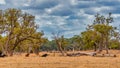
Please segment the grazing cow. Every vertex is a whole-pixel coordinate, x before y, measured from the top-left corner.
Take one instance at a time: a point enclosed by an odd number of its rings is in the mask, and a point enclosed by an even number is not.
[[[5,54],[1,54],[0,57],[5,57],[6,55]]]
[[[8,55],[5,55],[1,50],[0,53],[0,57],[4,57]]]
[[[48,55],[49,54],[44,54],[40,57],[47,57]]]
[[[25,56],[25,57],[29,57],[30,54],[28,52]]]

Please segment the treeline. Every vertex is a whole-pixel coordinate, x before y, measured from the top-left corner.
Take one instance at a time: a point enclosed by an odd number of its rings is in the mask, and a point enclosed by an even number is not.
[[[66,44],[65,44],[61,47],[65,48],[63,49],[69,51],[77,50],[75,51],[84,50],[94,50],[94,51],[98,50],[98,46],[96,47],[96,44],[95,45],[94,41],[89,41],[88,43],[89,38],[88,40],[84,40],[84,42],[82,41],[83,39],[78,35],[76,35],[71,38],[63,38],[66,40]],[[40,47],[40,51],[58,51],[58,48],[56,43],[55,40],[51,40],[53,41],[48,41],[42,45]],[[109,49],[115,49],[119,50],[120,48],[120,44],[119,40],[118,40],[114,38],[110,40],[109,43]],[[96,49],[95,50],[95,46],[96,48]],[[105,49],[104,47],[103,49]]]
[[[42,45],[40,49],[44,51],[48,50],[49,51],[55,50],[59,50],[59,47],[61,47],[63,51],[78,50],[92,50],[100,52],[103,50],[106,50],[106,53],[108,53],[108,50],[111,49],[120,49],[120,35],[117,28],[112,26],[112,25],[109,24],[113,22],[113,16],[112,18],[111,13],[109,13],[107,17],[103,16],[104,15],[97,14],[95,15],[95,19],[92,25],[88,25],[86,28],[86,31],[81,32],[80,35],[76,35],[70,38],[64,38],[64,36],[59,36],[61,37],[55,36],[54,37],[57,37],[59,41],[57,41],[57,42],[61,44],[62,45],[56,44],[56,39],[54,38],[54,40],[50,41],[46,41],[48,42],[43,45],[43,47]]]
[[[77,50],[87,50],[94,49],[94,51],[98,51],[100,52],[104,49],[105,49],[107,54],[108,52],[108,50],[111,49],[120,49],[120,41],[119,43],[120,35],[118,31],[117,33],[117,28],[109,24],[113,22],[113,19],[111,15],[111,13],[109,13],[107,17],[104,16],[99,14],[95,15],[95,19],[93,24],[86,27],[86,31],[80,33],[80,35],[76,35],[70,38],[65,38],[64,35],[60,36],[59,35],[58,33],[50,33],[53,35],[53,39],[55,40],[50,41],[46,38],[42,36],[44,36],[44,32],[42,31],[37,31],[38,27],[39,28],[35,22],[35,16],[32,15],[21,11],[22,10],[16,9],[8,9],[4,10],[0,10],[0,51],[6,55],[8,56],[12,56],[15,52],[27,52],[28,54],[31,52],[35,52],[33,53],[39,54],[39,51],[59,51],[64,55],[66,51]]]

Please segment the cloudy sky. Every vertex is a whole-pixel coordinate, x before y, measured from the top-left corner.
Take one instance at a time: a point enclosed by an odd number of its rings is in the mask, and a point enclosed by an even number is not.
[[[43,30],[45,32],[45,36],[49,38],[50,39],[52,35],[51,33],[53,32],[57,32],[59,31],[60,33],[65,35],[65,37],[70,37],[77,34],[77,36],[81,32],[85,30],[86,24],[90,24],[93,23],[94,17],[94,15],[97,13],[101,13],[99,14],[105,15],[112,11],[114,19],[113,26],[119,27],[118,26],[120,23],[119,21],[120,17],[120,0],[0,0],[0,9],[4,9],[2,10],[9,8],[17,8],[23,10],[23,11],[31,14],[36,16],[36,22],[39,26],[40,28],[37,30],[39,31]]]

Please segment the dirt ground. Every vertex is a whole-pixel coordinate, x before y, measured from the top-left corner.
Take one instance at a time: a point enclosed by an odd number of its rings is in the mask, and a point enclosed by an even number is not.
[[[8,57],[0,58],[0,68],[120,68],[120,55],[119,51],[115,51],[113,50],[110,52],[117,55],[117,57],[97,57],[87,56],[71,57],[67,57],[59,56],[59,53],[47,53],[50,54],[48,57],[42,57],[34,55],[35,54],[30,55],[30,57],[25,57],[24,55],[26,54],[19,55],[15,55],[12,57]],[[41,55],[45,53],[46,53],[48,52],[43,52],[41,53],[39,54]]]

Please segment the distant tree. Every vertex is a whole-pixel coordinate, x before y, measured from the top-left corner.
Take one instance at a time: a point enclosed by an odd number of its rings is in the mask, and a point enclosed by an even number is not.
[[[103,49],[104,47],[106,49],[106,53],[108,53],[109,46],[109,42],[112,37],[112,35],[115,31],[114,32],[115,28],[116,27],[114,27],[109,24],[113,22],[113,18],[111,17],[111,13],[109,13],[108,17],[103,16],[99,14],[95,15],[95,19],[93,24],[92,25],[88,25],[87,31],[85,32],[91,32],[86,34],[88,35],[85,36],[89,36],[86,38],[88,39],[90,35],[91,38],[92,36],[91,40],[93,40],[91,41],[95,43],[96,46],[97,44],[99,48],[99,52],[101,52]],[[100,42],[96,44],[95,40],[94,40],[95,38],[97,42]],[[96,37],[97,39],[99,36],[99,40],[97,41]],[[91,33],[92,30],[93,33]],[[90,40],[87,41],[90,42]]]
[[[102,37],[101,41],[101,45],[100,46],[104,45],[106,50],[106,53],[108,53],[109,44],[109,40],[111,37],[110,36],[112,35],[110,35],[114,29],[115,28],[110,25],[109,24],[113,22],[113,18],[111,17],[111,13],[108,14],[110,15],[106,18],[105,16],[100,16],[98,13],[95,17],[97,18],[94,20],[95,25],[93,25],[95,31],[99,32],[101,35],[101,39]],[[100,47],[100,51],[101,49],[103,47]]]
[[[67,46],[73,49],[73,51],[76,50],[82,50],[83,48],[83,44],[84,46],[82,38],[80,38],[82,37],[78,35],[74,35],[74,36],[68,39],[69,43],[69,46]],[[70,47],[70,45],[71,45],[71,46]]]
[[[81,33],[81,34],[84,45],[85,43],[84,48],[86,49],[90,49],[88,48],[93,49],[94,47],[94,51],[96,51],[100,42],[100,38],[101,38],[99,34],[95,31],[91,30],[88,30]]]
[[[55,40],[50,40],[52,41],[48,40],[47,39],[46,43],[43,44],[40,48],[41,51],[53,51],[53,50],[57,51],[57,48]]]

